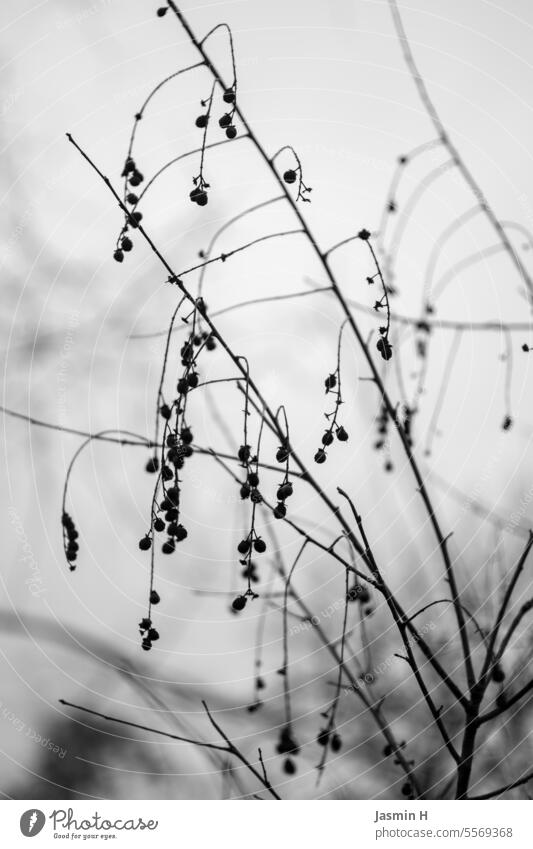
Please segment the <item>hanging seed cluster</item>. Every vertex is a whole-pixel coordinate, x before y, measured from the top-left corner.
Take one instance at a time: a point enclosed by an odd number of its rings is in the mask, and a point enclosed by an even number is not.
[[[64,550],[66,559],[69,565],[70,570],[74,571],[76,567],[75,562],[77,559],[79,548],[78,540],[79,534],[71,517],[67,512],[63,512],[62,517],[63,539]]]
[[[338,423],[338,418],[339,410],[343,402],[342,399],[340,381],[340,368],[338,364],[336,371],[329,374],[324,381],[326,395],[332,395],[335,400],[335,407],[332,412],[324,414],[329,423],[321,438],[321,445],[316,452],[314,456],[314,461],[318,464],[322,464],[327,461],[327,456],[326,448],[329,448],[334,442],[336,437],[338,441],[345,442],[350,438],[344,426]]]

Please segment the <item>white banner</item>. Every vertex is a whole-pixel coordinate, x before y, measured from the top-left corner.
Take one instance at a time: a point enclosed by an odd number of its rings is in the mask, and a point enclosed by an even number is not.
[[[528,849],[532,846],[530,818],[533,810],[528,801],[446,802],[410,803],[407,807],[395,802],[355,801],[297,801],[278,804],[271,800],[267,811],[262,804],[243,801],[55,801],[4,801],[0,806],[1,843],[7,848],[32,845],[36,848],[62,845],[66,840],[80,844],[156,847],[186,847],[190,849],[226,846],[259,849],[287,849],[296,843],[309,849],[332,846],[365,847],[372,845],[388,847],[440,846],[501,847]]]

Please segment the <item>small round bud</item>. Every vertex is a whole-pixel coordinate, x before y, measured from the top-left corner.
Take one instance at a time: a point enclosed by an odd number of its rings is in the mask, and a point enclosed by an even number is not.
[[[288,184],[293,184],[296,182],[297,178],[297,174],[295,170],[293,169],[289,169],[283,173],[283,180]]]
[[[189,445],[193,442],[193,435],[191,430],[188,426],[184,426],[181,430],[180,436],[181,440],[184,444]]]
[[[146,536],[142,538],[139,542],[139,547],[141,550],[145,551],[150,549],[152,544],[151,538],[147,535]]]
[[[232,603],[232,609],[235,611],[239,611],[243,610],[246,605],[247,600],[246,597],[241,595],[235,598]]]
[[[155,456],[148,460],[145,467],[145,471],[149,473],[154,473],[158,471],[159,467],[159,459]]]
[[[283,770],[287,775],[292,775],[296,773],[296,766],[295,762],[291,758],[287,758],[283,764]]]
[[[285,518],[287,512],[287,508],[283,502],[279,502],[273,510],[273,514],[276,519],[281,519]]]
[[[289,452],[287,448],[281,445],[276,454],[276,458],[277,462],[281,463],[285,463],[288,458],[289,454]]]
[[[150,603],[153,605],[157,605],[160,601],[160,597],[157,591],[156,590],[152,590],[150,594]]]
[[[331,739],[331,748],[333,752],[339,752],[342,746],[342,741],[340,736],[338,733],[334,733]]]
[[[283,501],[292,496],[293,492],[293,487],[291,483],[287,481],[281,485],[278,489],[277,494],[277,498],[279,501]]]
[[[325,747],[328,745],[330,735],[328,729],[321,729],[317,737],[317,742],[320,746]]]
[[[332,432],[328,429],[323,435],[321,440],[323,445],[327,446],[331,445],[334,439]]]

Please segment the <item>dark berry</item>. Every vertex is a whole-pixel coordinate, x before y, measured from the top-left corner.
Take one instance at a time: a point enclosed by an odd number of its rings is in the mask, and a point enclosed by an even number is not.
[[[189,446],[193,441],[193,435],[191,429],[186,426],[182,428],[180,435],[182,442]]]
[[[177,383],[177,390],[178,394],[183,395],[187,393],[189,386],[186,378],[180,378]]]
[[[157,605],[160,601],[160,597],[157,591],[156,590],[152,590],[150,596],[150,603],[153,605]]]
[[[257,487],[259,483],[259,477],[257,473],[255,472],[250,472],[248,475],[247,480],[248,484],[252,487]]]
[[[233,89],[229,88],[224,91],[223,98],[224,102],[229,103],[233,103],[235,100],[235,93]]]
[[[161,7],[157,9],[157,15],[158,17],[162,17],[167,13],[168,7]]]
[[[143,650],[148,651],[152,648],[152,644],[150,640],[146,636],[142,641],[142,646]]]
[[[178,524],[177,527],[175,535],[177,541],[180,542],[187,538],[188,534],[187,530],[185,528],[182,524]]]
[[[164,465],[161,472],[161,476],[163,480],[167,481],[171,480],[174,476],[174,475],[171,469],[166,465]]]
[[[321,746],[325,747],[328,745],[329,741],[330,734],[328,729],[322,729],[319,733],[317,737],[317,743]]]
[[[124,256],[123,251],[119,249],[118,249],[114,252],[113,256],[115,260],[116,261],[120,263],[123,262]]]
[[[231,140],[235,138],[237,135],[237,129],[232,125],[228,127],[227,126],[225,133],[227,138]]]
[[[387,361],[391,359],[392,355],[392,347],[388,341],[385,337],[380,337],[376,344],[377,349],[380,353],[383,359]]]
[[[331,748],[333,752],[339,752],[342,746],[342,741],[340,735],[336,733],[334,733],[331,739]]]
[[[139,199],[137,195],[133,193],[128,193],[127,197],[126,198],[127,202],[132,205],[136,205],[137,204]]]
[[[406,797],[412,796],[412,786],[410,782],[405,782],[402,787],[401,790],[402,795]]]
[[[297,175],[295,170],[294,169],[290,169],[286,171],[285,172],[283,176],[284,181],[288,184],[293,184],[295,183],[297,179]]]
[[[171,409],[167,404],[163,404],[160,408],[159,413],[160,411],[160,414],[165,420],[169,420],[171,416]]]
[[[328,429],[323,435],[321,440],[323,445],[327,446],[331,445],[334,439],[332,432]]]
[[[295,763],[291,758],[287,758],[284,762],[283,766],[283,770],[287,775],[292,775],[296,773],[296,767]]]
[[[159,468],[159,462],[158,457],[154,456],[147,461],[145,468],[146,472],[153,473],[157,472]]]
[[[121,242],[121,247],[123,251],[128,252],[132,250],[133,246],[133,244],[129,237],[123,237],[122,241]]]
[[[209,335],[206,341],[206,349],[210,351],[211,351],[215,350],[216,346],[216,340],[212,334],[210,335]]]
[[[208,115],[206,114],[201,114],[203,115],[199,115],[196,119],[195,124],[197,128],[204,128],[207,126],[208,122]]]
[[[251,489],[246,483],[241,486],[240,491],[240,496],[242,500],[243,500],[247,499],[250,495]]]
[[[247,601],[246,597],[241,595],[235,598],[232,603],[232,609],[235,611],[239,611],[243,610],[245,606]]]
[[[174,486],[168,488],[166,492],[167,498],[170,500],[172,504],[178,504],[179,502],[180,491],[178,486]]]
[[[162,552],[165,554],[172,554],[175,550],[175,544],[173,539],[169,538],[162,546]]]
[[[237,547],[238,552],[243,555],[247,554],[250,549],[250,540],[248,539],[244,539],[239,542],[239,543]]]
[[[348,438],[348,434],[342,425],[337,430],[336,434],[339,441],[347,441],[349,437]]]
[[[326,393],[328,392],[335,387],[337,383],[337,379],[335,374],[331,374],[325,379],[324,384],[325,382]]]
[[[321,464],[325,462],[327,457],[326,452],[321,448],[314,454],[314,459],[316,463]]]
[[[153,526],[155,531],[158,532],[162,532],[165,528],[165,522],[159,517],[154,520]]]
[[[207,193],[202,189],[196,187],[191,191],[189,196],[192,202],[196,203],[200,206],[205,206],[208,201]]]
[[[158,631],[154,628],[150,628],[148,632],[148,639],[152,641],[156,641],[159,640],[159,635]]]
[[[198,385],[199,381],[199,377],[197,373],[193,372],[192,372],[188,374],[187,379],[188,386],[191,388],[196,388]]]
[[[276,519],[281,519],[285,518],[287,512],[287,508],[283,502],[279,502],[273,510],[273,514]]]
[[[145,551],[150,549],[152,544],[151,538],[147,535],[146,536],[142,538],[139,542],[139,547],[141,550]]]
[[[249,461],[251,454],[251,450],[249,445],[240,445],[238,452],[238,456],[239,460],[243,463],[247,463]]]
[[[229,113],[225,113],[219,120],[219,125],[221,128],[225,128],[229,127],[232,123],[232,117]]]
[[[260,538],[258,538],[254,541],[253,546],[254,548],[257,553],[263,553],[265,552],[267,547],[265,541]]]
[[[281,446],[278,450],[276,454],[276,458],[277,462],[282,463],[286,462],[287,459],[289,455],[289,452],[287,448],[283,446]]]
[[[359,600],[361,604],[367,604],[370,600],[370,594],[367,588],[362,586],[356,587],[358,600]]]
[[[290,482],[286,482],[278,488],[277,495],[278,500],[281,501],[285,500],[290,497],[293,493],[293,487]]]
[[[135,170],[129,180],[130,185],[135,187],[140,185],[143,181],[144,177],[141,172]]]

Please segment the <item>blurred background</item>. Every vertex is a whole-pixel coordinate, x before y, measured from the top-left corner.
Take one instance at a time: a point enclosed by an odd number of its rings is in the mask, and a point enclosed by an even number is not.
[[[58,704],[62,698],[130,721],[214,741],[200,702],[205,699],[229,735],[252,760],[260,744],[271,780],[284,798],[401,798],[402,772],[382,755],[383,740],[357,694],[342,692],[336,718],[343,743],[317,784],[318,732],[333,695],[337,669],[326,648],[291,605],[289,616],[290,683],[295,734],[301,747],[296,775],[287,775],[275,747],[284,720],[282,622],[278,557],[290,568],[302,542],[291,529],[262,514],[259,522],[270,549],[258,560],[260,597],[237,616],[230,612],[231,599],[244,588],[235,547],[249,523],[250,502],[241,502],[236,483],[208,456],[189,460],[183,483],[183,521],[190,535],[173,557],[156,556],[156,585],[162,600],[153,617],[162,638],[149,654],[141,652],[137,623],[145,615],[150,563],[137,542],[148,530],[153,479],[143,470],[149,455],[145,449],[93,442],[82,454],[72,474],[68,507],[80,530],[78,569],[70,574],[63,555],[60,516],[65,472],[81,438],[4,416],[3,445],[0,694],[0,791],[5,798],[230,798],[258,792],[244,768],[186,745],[84,716]],[[532,517],[531,412],[530,308],[521,278],[482,215],[469,212],[476,204],[441,145],[430,145],[410,160],[391,198],[390,187],[400,157],[436,138],[405,66],[386,2],[220,0],[182,7],[198,35],[225,20],[234,31],[239,103],[269,154],[290,143],[299,155],[312,200],[302,210],[323,249],[366,228],[377,233],[397,316],[419,318],[428,299],[434,307],[427,372],[413,425],[415,448],[446,533],[469,608],[487,626],[501,595],[501,580],[516,557]],[[140,0],[3,3],[1,111],[3,405],[26,416],[86,432],[123,428],[152,437],[165,330],[178,301],[155,257],[139,236],[122,265],[112,261],[122,216],[113,198],[64,136],[68,131],[118,187],[135,112],[158,81],[198,58],[172,14],[157,18],[156,4]],[[245,356],[271,407],[286,406],[293,444],[336,504],[341,485],[357,503],[384,573],[409,611],[447,594],[435,541],[397,439],[375,451],[380,400],[355,341],[346,331],[342,350],[343,404],[340,415],[351,439],[333,446],[326,465],[312,464],[330,406],[323,380],[335,368],[341,313],[328,292],[241,308],[216,320],[235,351]],[[412,0],[400,8],[416,59],[444,123],[500,219],[525,267],[533,274],[531,147],[533,69],[529,60],[533,12],[525,0],[505,3]],[[280,191],[245,138],[206,153],[209,204],[202,210],[188,201],[198,155],[171,167],[153,186],[142,205],[145,226],[176,271],[189,268],[224,221]],[[430,798],[445,796],[451,767],[414,688],[387,610],[374,598],[361,626],[361,605],[349,605],[349,662],[372,673],[369,699],[380,700],[397,739],[405,740]],[[264,242],[207,270],[203,291],[211,312],[240,302],[328,285],[303,236]],[[194,123],[212,83],[203,68],[170,83],[155,96],[136,134],[136,161],[146,177],[202,140]],[[315,548],[307,547],[292,580],[329,640],[340,640],[344,610],[343,567]],[[526,704],[488,734],[474,779],[477,792],[511,779],[531,762],[531,712]],[[242,396],[231,382],[191,396],[189,418],[198,445],[232,453],[242,440]],[[366,339],[383,320],[371,312],[377,294],[365,279],[374,272],[366,247],[358,240],[333,254],[331,262]],[[382,370],[395,403],[415,398],[427,335],[412,323],[393,320],[394,357]],[[296,227],[289,208],[275,203],[227,229],[217,245],[226,251],[266,233]],[[299,482],[289,509],[327,545],[339,532],[313,491]],[[418,619],[449,668],[460,674],[452,618],[440,605]],[[525,629],[506,662],[509,677],[528,674],[530,641]],[[204,380],[235,375],[220,347],[200,364]],[[227,38],[220,31],[208,41],[210,53],[229,78]],[[261,708],[250,713],[258,669],[265,683]],[[170,385],[179,365],[180,329],[171,347]],[[439,236],[464,216],[466,220],[435,255]],[[281,475],[266,472],[261,486],[272,495]],[[277,444],[266,435],[262,455],[273,463]],[[294,164],[289,151],[277,160],[280,173]],[[517,601],[527,598],[531,572],[526,572]],[[458,720],[446,693],[442,694],[453,727]],[[428,298],[428,273],[441,295]],[[251,440],[257,440],[258,420],[251,418]],[[224,137],[214,120],[212,140]]]

